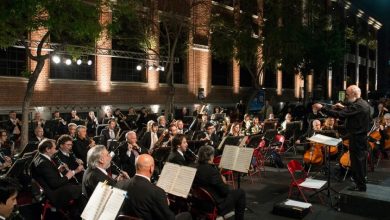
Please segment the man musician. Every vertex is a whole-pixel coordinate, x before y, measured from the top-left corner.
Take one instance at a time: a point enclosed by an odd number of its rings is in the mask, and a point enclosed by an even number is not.
[[[74,170],[76,179],[76,183],[81,183],[82,179],[82,173],[84,170],[84,162],[80,159],[76,158],[72,151],[73,145],[73,139],[71,136],[64,134],[65,135],[61,135],[57,141],[57,146],[60,150],[55,154],[54,159],[58,160],[57,161],[57,164],[61,164],[63,163],[67,165],[68,169],[73,170]]]
[[[95,146],[95,143],[93,139],[92,138],[90,139],[87,135],[87,130],[86,126],[80,125],[78,126],[77,127],[77,136],[73,141],[73,146],[74,144],[73,150],[76,156],[82,160],[84,164],[86,164],[87,158],[87,154],[88,150],[94,146]]]
[[[188,144],[185,135],[181,134],[178,134],[173,138],[172,143],[172,148],[167,161],[168,162],[174,163],[179,165],[183,165],[187,166],[189,163],[186,159],[185,154],[188,148]]]
[[[207,140],[209,145],[214,147],[214,148],[218,147],[218,145],[220,141],[218,136],[215,131],[216,131],[215,127],[213,123],[209,122],[204,127],[204,132],[199,135],[198,138],[198,139],[203,141],[206,140]]]
[[[129,176],[132,177],[134,176],[136,172],[135,163],[135,159],[141,154],[148,153],[148,151],[137,143],[137,136],[135,132],[134,131],[130,131],[126,133],[125,138],[126,136],[126,141],[119,145],[118,150],[118,163],[122,170],[123,170],[128,173]]]
[[[100,143],[108,147],[107,145],[108,141],[108,140],[112,139],[113,140],[117,140],[119,135],[119,129],[117,129],[117,123],[115,119],[110,119],[108,122],[108,126],[104,129],[101,132],[100,137],[101,135],[101,139]]]
[[[367,134],[369,130],[370,122],[370,107],[368,103],[361,98],[361,91],[359,87],[355,85],[352,85],[347,88],[346,93],[347,103],[344,105],[337,103],[330,108],[318,103],[312,105],[313,109],[320,111],[328,115],[336,117],[345,118],[345,126],[350,138],[350,146],[349,148],[352,172],[356,186],[349,187],[349,190],[366,192],[366,182],[365,178],[366,174],[366,162],[367,156],[366,152],[367,148]]]

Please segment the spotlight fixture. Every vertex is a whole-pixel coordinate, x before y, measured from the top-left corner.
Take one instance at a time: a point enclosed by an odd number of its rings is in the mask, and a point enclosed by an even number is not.
[[[160,71],[160,67],[158,67],[157,66],[156,71]]]
[[[142,64],[141,66],[140,64],[136,66],[136,70],[138,70],[138,71],[142,70]]]
[[[67,65],[71,65],[72,63],[71,59],[66,59],[65,64]]]
[[[164,66],[160,66],[160,69],[163,73],[165,71],[165,67]]]
[[[77,65],[81,65],[82,64],[82,60],[80,59],[79,58],[76,62]]]
[[[88,60],[87,63],[89,66],[92,65],[92,60]]]
[[[149,71],[152,71],[154,69],[153,65],[150,65],[148,68]]]
[[[55,55],[52,57],[52,61],[56,64],[60,63],[61,60],[59,56]]]

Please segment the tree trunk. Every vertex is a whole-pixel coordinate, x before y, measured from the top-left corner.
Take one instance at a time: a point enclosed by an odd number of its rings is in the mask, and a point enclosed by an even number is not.
[[[42,57],[39,57],[35,69],[29,78],[22,107],[22,119],[21,140],[21,145],[19,145],[23,148],[27,145],[28,141],[29,130],[29,119],[28,117],[30,104],[32,100],[35,88],[36,83],[39,75],[44,67],[45,61],[46,58]]]

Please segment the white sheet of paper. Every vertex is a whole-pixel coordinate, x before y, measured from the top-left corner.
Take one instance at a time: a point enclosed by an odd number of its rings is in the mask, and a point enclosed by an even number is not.
[[[308,188],[317,189],[319,189],[323,187],[327,182],[328,181],[318,180],[309,178],[308,177],[305,181],[298,185],[300,186]]]
[[[82,219],[87,220],[94,220],[98,218],[103,209],[105,204],[109,197],[111,192],[111,190],[109,186],[105,185],[101,182],[99,182],[89,200],[81,215]]]
[[[126,191],[116,188],[112,188],[112,192],[110,197],[107,202],[105,207],[101,215],[100,216],[99,220],[115,219],[121,207],[126,196]]]
[[[317,134],[309,138],[307,138],[307,140],[318,143],[331,146],[337,146],[342,140],[341,138],[337,139],[338,138],[334,138],[327,136],[319,134]]]
[[[249,168],[252,160],[254,148],[239,148],[238,156],[237,157],[234,165],[233,170],[236,171],[244,173],[248,173]]]
[[[221,161],[220,162],[219,167],[222,168],[230,170],[233,170],[235,162],[238,152],[239,147],[237,146],[229,145],[225,145],[222,155]]]
[[[180,169],[179,173],[174,184],[169,192],[169,193],[180,197],[187,198],[187,197],[192,186],[192,185],[196,172],[197,169],[190,167],[185,166],[181,166]]]
[[[298,207],[303,208],[309,208],[313,205],[311,203],[307,203],[294,200],[292,200],[288,199],[284,204],[286,205]]]
[[[180,168],[180,166],[179,165],[167,162],[165,164],[161,173],[158,181],[156,185],[161,188],[167,193],[169,193],[170,192]]]

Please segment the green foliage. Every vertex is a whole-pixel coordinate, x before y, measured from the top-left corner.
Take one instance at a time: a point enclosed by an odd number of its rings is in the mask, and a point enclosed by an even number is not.
[[[96,5],[87,4],[81,0],[2,0],[0,3],[0,32],[0,47],[5,48],[15,44],[16,41],[27,39],[27,33],[37,30],[41,28],[45,28],[49,30],[51,36],[61,43],[65,43],[77,41],[82,42],[89,42],[94,43],[94,40],[98,37],[102,27],[99,23],[100,6],[100,2],[96,0]]]

